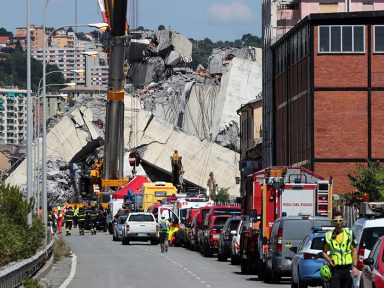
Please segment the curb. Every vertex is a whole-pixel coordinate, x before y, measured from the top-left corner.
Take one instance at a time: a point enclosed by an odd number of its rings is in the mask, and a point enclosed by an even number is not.
[[[47,261],[39,270],[32,278],[34,280],[38,281],[38,282],[48,274],[52,268],[53,264],[53,252],[51,256]]]

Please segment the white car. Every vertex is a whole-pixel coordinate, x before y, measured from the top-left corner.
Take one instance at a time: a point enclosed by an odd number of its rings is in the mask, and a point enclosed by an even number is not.
[[[232,265],[237,264],[240,262],[240,241],[241,233],[242,221],[241,221],[238,226],[236,230],[236,234],[233,236],[231,246],[231,263]]]
[[[129,214],[123,228],[122,243],[124,245],[128,245],[130,241],[150,241],[152,245],[158,245],[157,232],[157,223],[153,214],[144,212],[135,212]]]
[[[368,257],[372,249],[376,242],[380,237],[384,235],[384,218],[378,218],[370,216],[368,217],[363,217],[358,219],[354,224],[352,228],[358,245],[357,247],[358,251],[358,263],[357,267],[360,271],[364,268],[363,260]],[[360,283],[360,279],[355,282]],[[361,274],[360,272],[359,279]]]

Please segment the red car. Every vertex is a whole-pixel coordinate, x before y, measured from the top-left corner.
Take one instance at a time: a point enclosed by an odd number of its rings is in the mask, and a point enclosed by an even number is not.
[[[384,235],[377,240],[377,241],[371,251],[368,258],[363,260],[364,266],[361,276],[360,281],[360,288],[370,288],[377,287],[375,288],[384,287]]]

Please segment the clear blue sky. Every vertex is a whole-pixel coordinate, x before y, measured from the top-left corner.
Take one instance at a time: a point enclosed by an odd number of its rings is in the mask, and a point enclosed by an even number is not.
[[[150,29],[155,29],[161,24],[181,33],[187,38],[202,39],[207,37],[213,40],[230,40],[239,39],[243,34],[248,33],[259,36],[261,35],[261,0],[138,0],[139,4],[137,24]],[[26,26],[27,21],[26,18],[27,12],[26,7],[27,0],[1,0],[2,4],[0,11],[0,26],[14,33],[17,26],[18,27]],[[76,0],[50,0],[48,10],[46,21],[47,26],[51,26],[58,27],[62,25],[75,24],[75,6]],[[98,6],[97,0],[77,0],[78,14],[78,24],[94,23],[102,21]],[[43,0],[31,0],[32,6],[32,24],[41,25],[42,21]]]

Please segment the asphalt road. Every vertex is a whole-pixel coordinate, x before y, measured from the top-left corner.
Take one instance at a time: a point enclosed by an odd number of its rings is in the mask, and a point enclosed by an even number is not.
[[[227,262],[218,262],[216,258],[205,258],[198,253],[187,250],[183,248],[170,247],[168,253],[160,253],[160,246],[152,246],[144,242],[134,242],[130,245],[124,246],[119,242],[113,242],[111,234],[99,232],[95,237],[88,233],[84,236],[79,236],[76,228],[71,237],[66,237],[66,241],[77,256],[77,266],[75,276],[68,286],[72,288],[95,287],[124,287],[141,288],[154,287],[158,288],[181,287],[186,288],[215,287],[219,288],[234,287],[266,287],[273,288],[278,287],[282,288],[289,287],[290,279],[284,279],[281,284],[268,284],[258,281],[257,275],[241,275],[239,266],[234,266]]]

